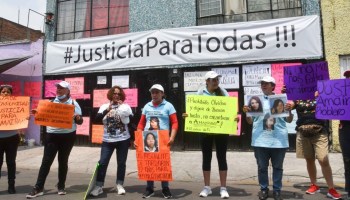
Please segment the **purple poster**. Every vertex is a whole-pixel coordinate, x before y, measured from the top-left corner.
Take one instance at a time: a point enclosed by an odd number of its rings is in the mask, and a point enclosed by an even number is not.
[[[350,100],[350,79],[337,79],[339,80],[334,80],[318,81],[317,88],[319,95],[317,98],[316,113],[316,118],[321,119],[333,119],[346,120],[350,120],[350,114],[349,110]]]
[[[284,82],[286,86],[286,93],[289,100],[300,100],[315,99],[314,95],[317,88],[317,80],[329,80],[328,65],[326,61],[321,62],[306,64],[295,66],[288,66],[284,67]]]

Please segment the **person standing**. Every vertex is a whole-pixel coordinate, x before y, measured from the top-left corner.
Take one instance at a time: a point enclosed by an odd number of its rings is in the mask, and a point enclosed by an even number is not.
[[[150,130],[151,120],[157,117],[159,121],[159,130],[167,130],[171,131],[169,141],[167,145],[170,146],[174,143],[178,128],[178,122],[175,108],[171,103],[165,100],[164,95],[164,89],[162,85],[158,84],[154,84],[149,90],[150,91],[152,100],[144,106],[140,120],[137,127],[137,131],[143,131]],[[151,180],[147,181],[147,185],[145,193],[143,194],[143,198],[148,198],[154,195],[154,181]],[[164,198],[168,199],[172,197],[169,187],[169,181],[161,181],[162,191]],[[140,148],[136,145],[135,143],[135,148]]]
[[[350,120],[340,120],[339,129],[339,141],[342,152],[345,174],[345,190],[347,193],[347,200],[350,200]],[[344,76],[346,79],[350,79],[350,70],[348,70],[344,72]]]
[[[69,156],[74,144],[76,137],[76,126],[83,123],[82,113],[81,109],[79,105],[76,101],[72,99],[70,95],[70,91],[71,87],[69,83],[65,81],[62,81],[54,85],[57,87],[56,92],[56,96],[52,103],[58,103],[70,105],[74,105],[74,115],[72,118],[73,123],[71,128],[62,128],[47,126],[46,128],[44,150],[43,158],[36,183],[31,192],[25,196],[29,199],[44,195],[44,185],[51,166],[57,154],[58,154],[58,179],[57,187],[59,195],[66,195],[65,185],[68,169],[68,162]],[[38,110],[32,110],[32,114],[37,114]]]
[[[103,141],[101,147],[101,153],[98,167],[97,172],[96,184],[94,188],[90,194],[93,196],[98,196],[103,193],[103,189],[106,173],[110,159],[115,149],[116,150],[117,166],[117,171],[116,186],[118,195],[124,195],[126,191],[123,186],[124,181],[125,177],[127,156],[130,143],[130,133],[128,129],[128,124],[130,121],[129,117],[133,114],[131,108],[128,104],[124,103],[126,97],[124,92],[122,88],[118,86],[114,86],[107,92],[107,98],[110,102],[101,106],[96,117],[96,121],[103,123],[104,127]]]
[[[271,160],[273,171],[273,196],[275,200],[282,200],[281,194],[283,173],[283,164],[287,148],[289,147],[288,136],[288,131],[286,126],[286,122],[290,123],[293,119],[293,115],[291,111],[292,104],[287,103],[285,108],[289,113],[289,117],[279,117],[275,118],[274,130],[264,130],[264,116],[247,116],[246,119],[248,123],[253,125],[252,134],[252,140],[251,144],[254,149],[254,153],[258,167],[258,179],[260,187],[259,198],[260,200],[264,200],[268,198],[269,189],[268,170],[269,161]],[[264,98],[262,102],[264,108],[270,108],[269,107],[268,95],[274,95],[275,83],[275,79],[270,76],[265,76],[260,82],[262,90],[264,94]],[[251,108],[248,106],[243,106],[243,112],[250,112]],[[264,109],[264,113],[267,114],[271,111],[268,109]]]
[[[11,194],[15,194],[16,192],[15,186],[16,170],[16,163],[17,151],[20,139],[17,130],[0,130],[0,172],[3,165],[4,154],[6,154],[6,161],[8,173],[8,193]],[[11,96],[13,91],[11,85],[1,85],[0,88],[0,96]],[[0,173],[0,177],[1,177],[1,173]]]

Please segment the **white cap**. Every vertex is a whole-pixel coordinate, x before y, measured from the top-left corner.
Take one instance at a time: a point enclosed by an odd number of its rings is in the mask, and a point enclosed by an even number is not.
[[[264,82],[271,83],[275,84],[275,79],[273,77],[269,76],[265,76],[264,78],[263,76],[263,80],[262,78],[258,83]]]
[[[154,84],[149,90],[150,92],[154,89],[156,89],[160,91],[164,92],[164,89],[162,85],[158,84]]]
[[[56,87],[59,85],[64,88],[66,88],[70,90],[71,90],[71,87],[69,83],[65,81],[61,81],[61,82],[55,84]]]
[[[209,78],[212,79],[217,77],[221,77],[222,76],[218,74],[214,71],[210,71],[206,73],[205,76],[205,80],[208,80]]]

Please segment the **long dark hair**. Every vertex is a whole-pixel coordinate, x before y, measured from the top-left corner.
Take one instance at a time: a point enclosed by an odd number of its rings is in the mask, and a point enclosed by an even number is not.
[[[158,142],[156,138],[155,134],[152,133],[154,132],[149,132],[145,135],[144,140],[144,147],[146,147],[147,146],[148,148],[147,141],[147,137],[150,135],[152,135],[155,141],[155,143],[154,147],[157,148],[158,146]]]
[[[258,101],[257,102],[259,105],[258,110],[251,111],[254,112],[263,112],[261,99],[257,96],[252,96],[249,101],[248,106],[252,106],[251,105],[252,100]]]

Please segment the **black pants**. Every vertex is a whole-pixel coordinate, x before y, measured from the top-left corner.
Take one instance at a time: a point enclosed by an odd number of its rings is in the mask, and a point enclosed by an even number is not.
[[[216,150],[216,154],[218,162],[219,170],[222,171],[226,171],[227,169],[227,162],[226,157],[228,138],[229,136],[226,134],[202,134],[201,140],[202,160],[202,170],[205,171],[209,171],[211,170],[212,150],[213,142],[215,142]]]
[[[44,153],[41,165],[38,176],[37,181],[35,186],[39,189],[43,189],[48,174],[51,166],[58,152],[58,177],[59,181],[57,185],[58,189],[64,189],[68,170],[68,162],[69,156],[74,144],[76,136],[76,132],[75,132],[64,134],[60,134],[46,133],[46,140],[44,148]]]
[[[350,126],[348,125],[346,125],[339,129],[339,141],[342,152],[344,164],[345,176],[345,190],[348,192],[350,192]]]
[[[4,152],[6,155],[6,160],[8,172],[8,180],[13,180],[17,177],[15,176],[16,172],[16,161],[17,151],[20,139],[18,134],[13,136],[5,138],[0,138],[0,172],[3,165]],[[1,177],[1,173],[0,173],[0,177]]]

